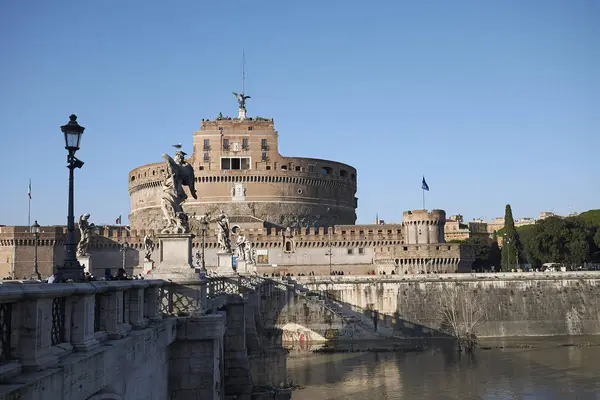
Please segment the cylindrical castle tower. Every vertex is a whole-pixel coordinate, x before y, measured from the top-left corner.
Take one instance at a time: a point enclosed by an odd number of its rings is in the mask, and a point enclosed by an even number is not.
[[[194,199],[189,195],[183,207],[186,213],[198,215],[208,213],[213,215],[221,210],[231,216],[249,216],[263,220],[273,225],[296,227],[331,226],[335,224],[354,224],[356,220],[356,170],[351,166],[337,162],[318,159],[281,156],[278,151],[278,135],[272,119],[258,118],[221,118],[203,121],[200,131],[194,132],[193,154],[188,161],[194,168],[198,199]],[[129,173],[129,190],[131,202],[131,212],[129,216],[132,229],[161,229],[164,223],[160,206],[162,185],[165,163],[155,163],[138,167]]]
[[[446,219],[446,215],[444,210],[433,210],[429,212],[426,210],[412,210],[403,212],[403,219],[402,223],[404,234],[406,244],[423,244],[444,243],[444,227]]]

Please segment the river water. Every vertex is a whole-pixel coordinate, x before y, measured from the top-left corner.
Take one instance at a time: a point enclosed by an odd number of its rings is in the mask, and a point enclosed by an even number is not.
[[[300,388],[292,393],[292,400],[350,399],[355,400],[384,400],[468,399],[497,400],[516,399],[531,400],[600,399],[600,337],[514,339],[482,342],[481,347],[471,356],[460,355],[446,343],[429,344],[422,351],[404,352],[353,352],[330,354],[313,354],[310,347],[292,350],[288,359],[288,379]]]

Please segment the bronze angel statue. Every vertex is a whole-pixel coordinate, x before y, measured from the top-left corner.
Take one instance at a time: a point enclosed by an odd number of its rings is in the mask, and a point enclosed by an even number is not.
[[[195,181],[193,167],[187,163],[184,157],[186,153],[178,149],[175,154],[175,160],[165,153],[162,156],[166,163],[165,178],[162,184],[162,193],[161,206],[166,222],[166,226],[161,233],[189,233],[189,223],[188,218],[184,211],[182,206],[187,198],[183,186],[188,186],[193,199],[197,199],[197,194],[195,188]],[[180,147],[174,146],[179,149]]]
[[[243,92],[239,94],[235,92],[231,92],[236,96],[239,106],[239,108],[245,110],[245,103],[246,99],[252,98],[249,96],[245,96]]]

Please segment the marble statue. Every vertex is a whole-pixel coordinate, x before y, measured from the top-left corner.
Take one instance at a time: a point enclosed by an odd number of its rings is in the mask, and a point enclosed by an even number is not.
[[[246,109],[245,106],[246,99],[252,98],[249,96],[245,96],[243,92],[239,94],[235,92],[232,93],[235,95],[239,105],[239,109],[243,109],[244,110]]]
[[[236,242],[237,248],[237,258],[251,264],[255,263],[253,255],[254,253],[250,243],[247,237],[241,233],[238,233]]]
[[[80,239],[77,245],[77,256],[84,256],[88,255],[88,251],[89,241],[92,231],[95,227],[95,225],[89,222],[90,213],[85,213],[80,216],[78,222],[80,233]]]
[[[197,268],[198,267],[202,267],[202,261],[203,257],[202,252],[201,250],[197,250],[195,253],[195,259]]]
[[[218,239],[219,251],[226,253],[231,253],[230,231],[229,226],[229,219],[227,215],[221,209],[221,213],[215,218],[219,228]]]
[[[148,234],[144,238],[144,244],[145,256],[144,258],[146,262],[148,262],[152,261],[151,258],[155,245],[152,239]]]
[[[178,149],[175,154],[175,160],[165,153],[162,156],[166,163],[166,175],[162,185],[162,191],[161,206],[166,222],[166,226],[161,232],[174,234],[183,233],[189,233],[189,222],[188,217],[183,210],[182,205],[187,198],[183,186],[188,186],[191,194],[194,199],[198,199],[194,184],[195,180],[193,168],[184,158],[186,153]]]

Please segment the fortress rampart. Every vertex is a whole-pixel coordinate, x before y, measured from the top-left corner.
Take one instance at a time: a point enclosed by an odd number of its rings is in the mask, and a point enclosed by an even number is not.
[[[213,121],[203,121],[200,131],[194,132],[194,153],[187,161],[193,166],[196,176],[195,183],[198,194],[197,201],[190,196],[184,205],[185,212],[192,214],[217,213],[222,210],[231,216],[252,216],[263,220],[272,225],[287,227],[329,226],[340,223],[351,224],[355,222],[357,202],[355,197],[357,176],[356,170],[347,164],[321,159],[297,157],[284,157],[278,153],[278,133],[274,129],[272,120],[262,119],[221,119]],[[161,186],[165,171],[165,163],[152,163],[131,170],[128,177],[131,202],[130,222],[133,229],[145,228],[160,229],[162,222],[162,216],[160,208]]]

